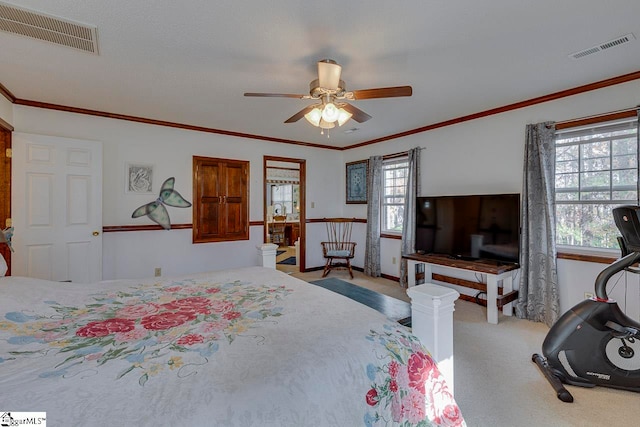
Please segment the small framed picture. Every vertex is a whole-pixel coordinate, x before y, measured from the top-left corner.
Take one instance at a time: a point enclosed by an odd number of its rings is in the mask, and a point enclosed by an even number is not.
[[[351,162],[346,164],[346,204],[367,204],[367,174],[368,160],[363,160],[361,161]]]
[[[134,163],[125,163],[125,192],[133,194],[152,194],[154,191],[153,186],[154,166],[150,164]]]

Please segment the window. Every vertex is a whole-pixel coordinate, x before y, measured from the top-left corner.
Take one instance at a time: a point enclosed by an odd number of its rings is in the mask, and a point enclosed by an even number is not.
[[[382,232],[402,233],[402,230],[406,185],[408,173],[408,160],[405,158],[384,161],[382,170],[383,176],[383,185],[381,225]]]
[[[285,210],[282,212],[273,213],[279,215],[288,214],[290,215],[294,213],[294,209],[293,184],[271,184],[271,205],[281,204]]]
[[[558,245],[564,245],[615,249],[619,248],[617,241],[618,231],[613,220],[612,209],[617,206],[625,204],[638,204],[638,140],[637,121],[636,117],[584,127],[563,130],[556,132],[555,151],[555,161],[556,239]]]

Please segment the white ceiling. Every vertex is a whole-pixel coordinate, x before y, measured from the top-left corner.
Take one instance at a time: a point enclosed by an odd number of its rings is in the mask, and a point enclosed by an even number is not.
[[[526,0],[426,0],[418,1],[360,0],[356,1],[242,0],[129,1],[122,0],[9,0],[11,4],[98,27],[99,56],[0,31],[0,83],[18,99],[43,102],[235,132],[342,147],[614,77],[640,70],[640,0]],[[286,98],[244,98],[243,92],[308,93],[310,81],[317,78],[316,61],[330,57],[343,66],[342,75],[348,90],[405,85],[413,86],[413,97],[353,101],[354,105],[374,117],[361,125],[353,120],[323,136],[303,119],[291,125],[282,122],[312,102]],[[578,60],[567,58],[570,54],[619,37],[632,32],[639,39]],[[349,134],[343,131],[356,127],[360,129]]]

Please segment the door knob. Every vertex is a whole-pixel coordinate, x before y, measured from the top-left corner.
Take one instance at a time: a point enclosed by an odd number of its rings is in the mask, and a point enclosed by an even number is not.
[[[100,234],[99,231],[93,231],[93,236],[98,236]]]

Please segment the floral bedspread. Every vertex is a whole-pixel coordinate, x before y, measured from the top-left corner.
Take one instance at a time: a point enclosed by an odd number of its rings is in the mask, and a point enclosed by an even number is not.
[[[408,330],[372,309],[331,292],[270,269],[255,267],[168,279],[108,281],[92,284],[59,283],[33,279],[8,277],[0,279],[0,383],[2,411],[45,411],[51,425],[123,425],[320,426],[401,426],[464,425],[460,411],[427,351]]]

